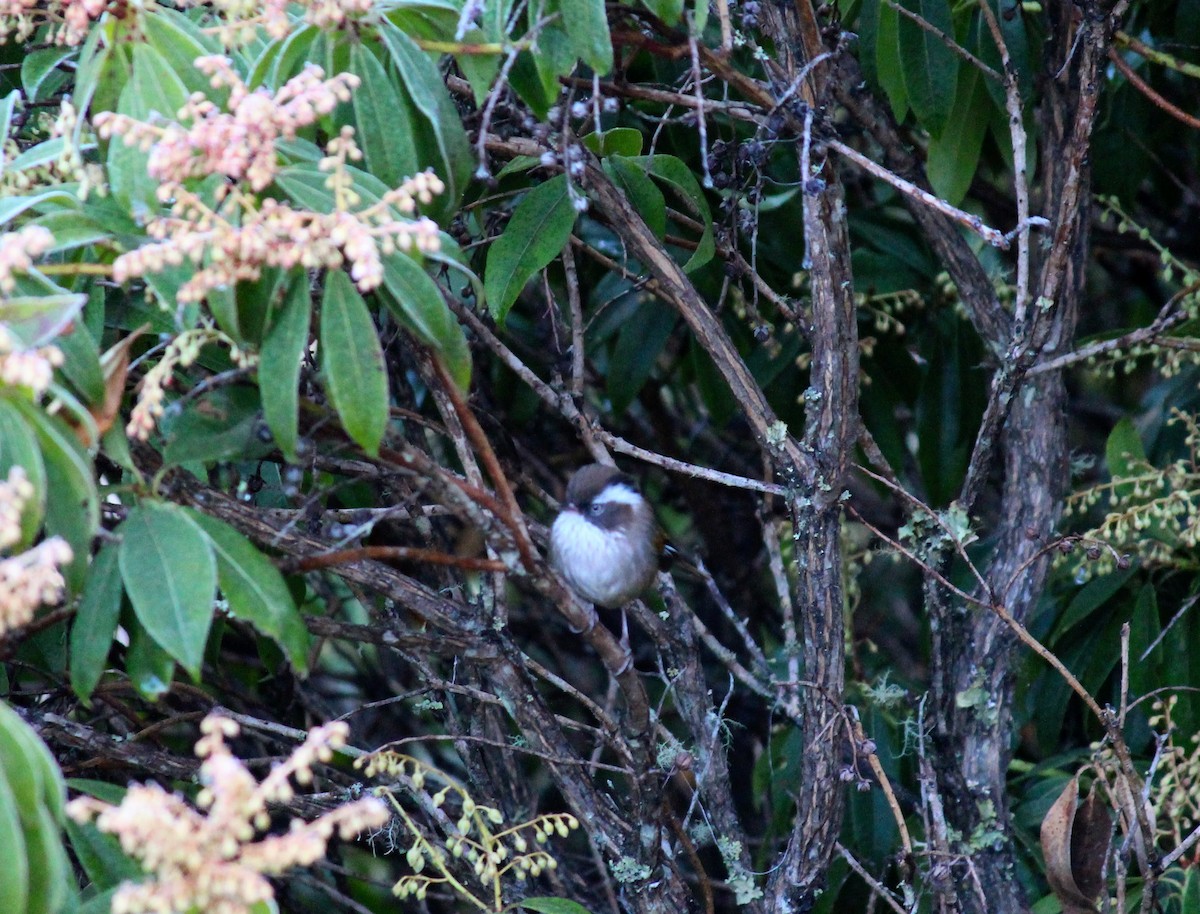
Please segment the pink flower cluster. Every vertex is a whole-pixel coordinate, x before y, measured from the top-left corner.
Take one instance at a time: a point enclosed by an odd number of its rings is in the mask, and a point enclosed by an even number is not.
[[[201,96],[193,96],[179,113],[185,123],[153,124],[110,112],[96,116],[100,136],[122,136],[126,144],[137,145],[149,154],[149,174],[160,182],[157,196],[172,207],[169,215],[151,221],[147,231],[157,241],[122,255],[114,262],[114,278],[119,282],[190,262],[198,268],[177,294],[179,302],[199,302],[213,289],[259,278],[264,267],[339,269],[347,264],[359,289],[366,292],[382,284],[382,255],[397,250],[435,251],[441,242],[436,224],[425,218],[411,218],[418,203],[427,203],[445,187],[434,174],[411,177],[373,206],[354,212],[360,198],[350,189],[345,161],[361,157],[349,127],[329,143],[329,155],[319,163],[335,196],[335,211],[327,214],[295,209],[272,198],[258,198],[277,175],[276,140],[291,137],[348,98],[359,79],[351,74],[340,74],[326,80],[321,69],[312,65],[273,94],[261,89],[250,92],[225,57],[203,57],[196,62],[215,88],[229,88],[228,112]],[[228,179],[219,192],[221,206],[213,209],[185,186],[185,182],[215,174]]]
[[[57,347],[47,346],[35,349],[22,348],[3,324],[0,324],[0,385],[24,390],[36,403],[53,382],[53,370],[63,364],[63,354]]]
[[[108,0],[7,0],[0,0],[0,44],[5,43],[10,34],[15,36],[18,41],[25,41],[40,26],[46,23],[55,24],[52,33],[52,40],[59,45],[77,45],[86,38],[91,23],[99,18],[107,8]]]
[[[229,88],[227,112],[199,93],[194,94],[177,114],[181,122],[160,126],[108,111],[95,117],[97,132],[103,138],[121,135],[126,145],[137,146],[149,153],[148,174],[160,181],[159,198],[165,202],[174,196],[177,187],[188,180],[215,174],[246,184],[257,193],[272,183],[278,168],[275,140],[295,137],[298,130],[314,123],[318,117],[331,113],[338,103],[349,100],[351,91],[360,84],[357,76],[344,72],[326,80],[320,67],[310,64],[273,94],[261,88],[251,92],[232,68],[230,59],[216,55],[197,58],[194,65],[209,77],[213,89]]]
[[[273,899],[273,889],[266,876],[313,863],[325,856],[327,843],[335,833],[348,840],[366,829],[383,827],[390,817],[382,801],[371,797],[344,804],[310,823],[294,819],[288,832],[255,839],[270,823],[268,804],[288,803],[295,796],[291,780],[308,784],[316,761],[330,761],[332,749],[345,745],[346,724],[334,723],[311,731],[306,741],[260,783],[230,751],[224,739],[238,734],[237,723],[214,714],[205,719],[195,753],[204,760],[200,778],[204,785],[196,804],[208,814],[193,809],[179,796],[152,784],[132,786],[117,807],[89,797],[76,798],[68,806],[68,812],[78,823],[95,819],[99,830],[117,836],[125,853],[138,860],[151,877],[147,882],[122,884],[112,901],[113,914],[198,910],[213,914],[246,914],[253,906]]]
[[[61,537],[52,537],[16,556],[0,558],[0,634],[28,624],[39,606],[60,601],[66,584],[58,568],[72,559],[72,550]],[[36,493],[23,468],[16,465],[10,469],[6,479],[0,481],[0,553],[21,541],[21,521],[24,510]]]
[[[0,294],[13,292],[15,286],[14,273],[30,271],[34,258],[41,256],[54,244],[54,238],[50,231],[40,226],[27,226],[19,231],[0,235]]]

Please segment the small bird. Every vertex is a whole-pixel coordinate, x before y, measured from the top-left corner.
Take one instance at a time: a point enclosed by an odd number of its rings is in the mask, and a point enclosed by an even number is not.
[[[613,467],[592,463],[577,470],[569,481],[564,504],[551,529],[550,556],[552,565],[579,595],[601,607],[616,608],[634,599],[649,587],[656,573],[672,553],[650,505],[638,490],[635,480]]]

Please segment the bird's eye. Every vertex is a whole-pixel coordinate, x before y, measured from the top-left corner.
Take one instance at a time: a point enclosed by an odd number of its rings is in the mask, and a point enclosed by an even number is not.
[[[588,512],[594,516],[598,516],[604,511],[604,505],[601,503],[595,502],[597,503],[591,503],[588,507]]]

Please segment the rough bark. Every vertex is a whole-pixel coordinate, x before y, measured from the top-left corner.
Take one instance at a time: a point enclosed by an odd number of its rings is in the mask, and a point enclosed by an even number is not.
[[[1005,420],[993,428],[986,424],[980,435],[997,434],[1004,479],[994,527],[996,548],[986,575],[988,593],[979,594],[1023,623],[1043,590],[1048,561],[1036,558],[1059,520],[1068,479],[1065,394],[1061,373],[1025,374],[1038,359],[1050,359],[1068,349],[1075,329],[1088,243],[1088,152],[1099,87],[1099,75],[1111,35],[1111,21],[1097,5],[1089,4],[1076,22],[1069,7],[1052,12],[1053,29],[1046,60],[1047,79],[1042,106],[1042,210],[1050,219],[1051,245],[1043,257],[1024,320],[1015,321],[1005,357],[993,385],[993,407]],[[957,856],[944,900],[953,908],[981,914],[1016,914],[1027,909],[1019,883],[1006,801],[1006,773],[1013,749],[1011,728],[1016,637],[997,614],[943,600],[932,582],[927,587],[934,650],[935,766],[948,822],[961,836],[950,848]],[[977,457],[993,453],[992,447],[976,447]]]

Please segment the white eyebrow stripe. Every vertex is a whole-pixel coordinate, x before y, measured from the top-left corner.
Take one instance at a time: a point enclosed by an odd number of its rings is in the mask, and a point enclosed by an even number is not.
[[[593,500],[593,504],[623,504],[637,507],[642,502],[642,497],[635,489],[624,483],[609,483]]]

